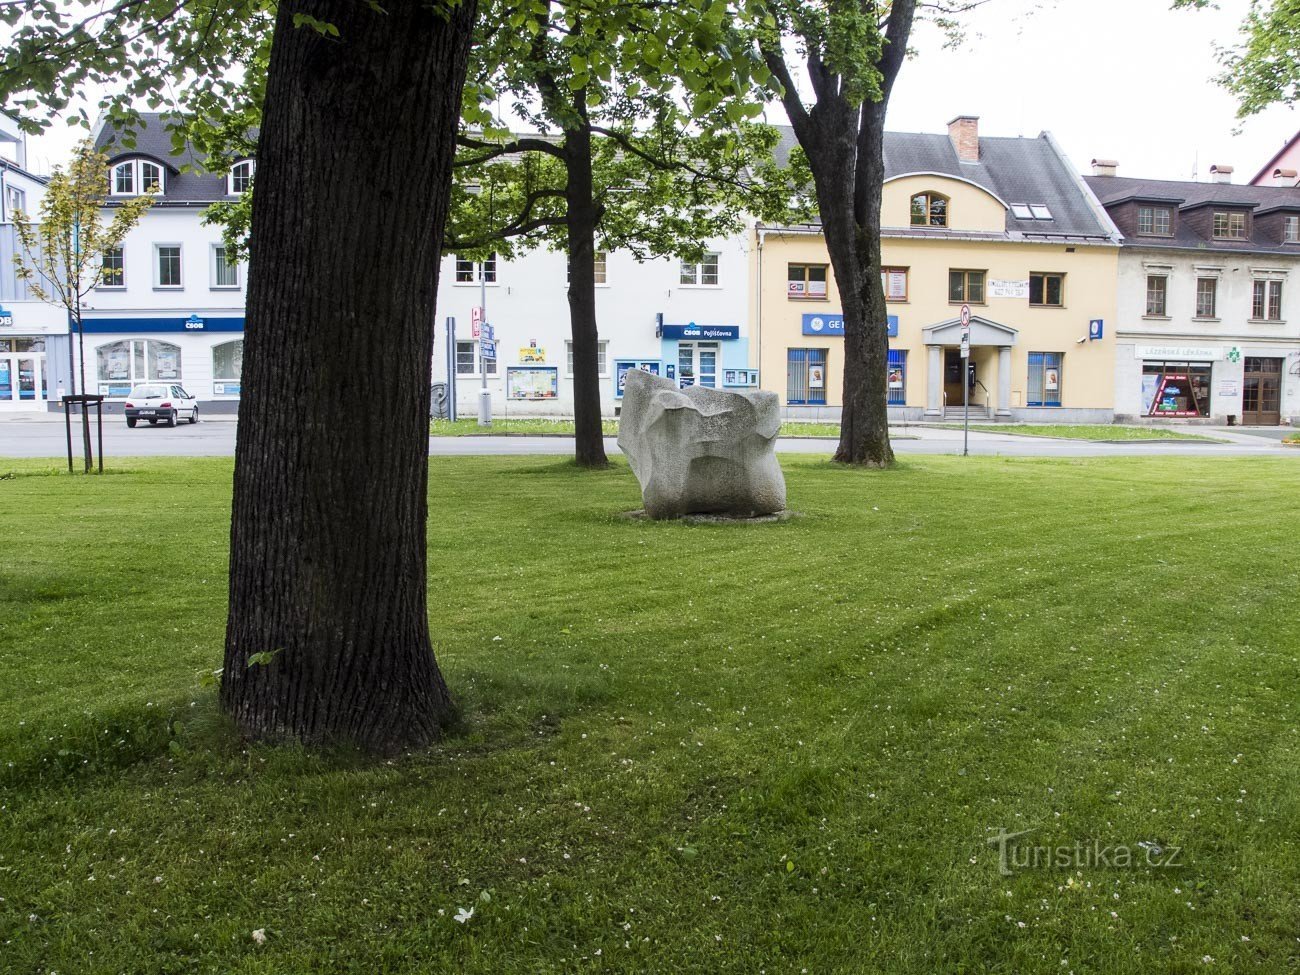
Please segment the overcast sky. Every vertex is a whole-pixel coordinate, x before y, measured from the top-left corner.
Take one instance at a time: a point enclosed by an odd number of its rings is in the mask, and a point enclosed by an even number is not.
[[[991,0],[969,16],[969,34],[959,50],[945,50],[934,28],[919,28],[912,41],[918,55],[904,66],[890,106],[889,129],[898,131],[943,132],[948,120],[958,114],[979,114],[981,134],[1033,137],[1046,128],[1056,136],[1080,172],[1086,172],[1093,157],[1118,159],[1121,175],[1179,179],[1191,178],[1194,166],[1203,181],[1212,163],[1235,165],[1234,182],[1246,182],[1298,128],[1295,114],[1279,107],[1241,124],[1234,119],[1234,100],[1211,80],[1219,73],[1214,45],[1232,43],[1250,0],[1220,0],[1219,10],[1172,11],[1169,0]],[[30,143],[30,164],[42,173],[65,156],[79,135],[61,124]]]

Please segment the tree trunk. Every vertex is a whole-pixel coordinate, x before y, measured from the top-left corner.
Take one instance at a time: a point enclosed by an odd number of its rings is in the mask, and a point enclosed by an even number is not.
[[[372,752],[389,752],[434,741],[452,712],[452,702],[432,654],[426,606],[427,424],[435,296],[442,235],[450,194],[452,158],[475,4],[469,0],[448,10],[413,0],[393,0],[380,11],[344,0],[286,0],[278,10],[259,145],[231,538],[230,598],[221,702],[243,733],[253,738],[352,743]],[[337,39],[293,23],[300,13],[337,28]]]
[[[572,335],[575,438],[575,462],[582,467],[602,468],[608,465],[603,440],[598,352],[599,346],[596,312],[594,256],[595,252],[595,227],[598,217],[594,196],[590,129],[582,127],[565,133],[565,151],[567,171],[566,196],[566,220],[569,281],[568,295]],[[581,92],[575,95],[575,105],[585,118],[585,104]]]

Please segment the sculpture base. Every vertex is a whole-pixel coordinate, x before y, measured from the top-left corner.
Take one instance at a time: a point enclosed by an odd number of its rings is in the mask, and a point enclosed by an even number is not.
[[[643,521],[682,522],[689,524],[759,524],[785,522],[802,516],[800,512],[785,510],[775,513],[756,515],[742,515],[731,513],[692,513],[666,519],[651,519],[643,509],[621,513],[620,517],[629,520]]]

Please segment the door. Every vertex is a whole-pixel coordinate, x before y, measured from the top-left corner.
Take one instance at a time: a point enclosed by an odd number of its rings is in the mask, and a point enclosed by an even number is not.
[[[976,370],[975,363],[973,358],[966,360],[967,368],[963,370],[963,360],[960,354],[960,349],[954,348],[945,349],[944,374],[945,406],[959,406],[963,404],[963,397],[962,374],[966,371],[969,384],[973,386],[976,379]]]
[[[0,409],[40,409],[46,403],[48,396],[44,354],[39,354],[0,355]]]
[[[1279,358],[1261,357],[1245,357],[1242,396],[1242,424],[1247,425],[1280,425],[1280,397],[1283,359]]]
[[[717,388],[718,344],[705,342],[680,342],[678,349],[678,379],[680,388],[696,385],[711,388]]]

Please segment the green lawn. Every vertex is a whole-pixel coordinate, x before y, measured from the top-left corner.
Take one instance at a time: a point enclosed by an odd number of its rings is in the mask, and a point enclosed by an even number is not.
[[[572,436],[574,432],[573,420],[532,418],[506,419],[495,418],[489,428],[479,427],[476,418],[452,420],[431,420],[430,432],[432,436],[515,435],[561,435]],[[780,436],[825,437],[839,437],[839,425],[830,423],[782,422]],[[607,436],[618,436],[618,421],[614,419],[602,420],[603,433]]]
[[[430,604],[438,657],[465,710],[464,728],[437,749],[387,762],[234,743],[216,716],[211,676],[222,655],[229,461],[122,461],[112,476],[67,478],[52,465],[0,460],[0,970],[6,973],[747,973],[1173,973],[1295,970],[1300,917],[1300,619],[1295,610],[1300,557],[1294,530],[1300,473],[1292,458],[968,459],[910,458],[888,473],[835,469],[820,460],[782,458],[798,520],[766,525],[691,526],[620,520],[640,498],[626,466],[591,474],[539,457],[431,461]],[[987,838],[998,828],[1034,831],[1021,843],[1181,847],[1176,868],[1023,869],[1003,877]]]
[[[1153,427],[1100,424],[992,424],[978,423],[970,427],[972,431],[1015,434],[1030,436],[1096,441],[1179,440],[1186,441],[1223,442],[1214,437]],[[938,425],[945,429],[963,429],[959,423]]]

